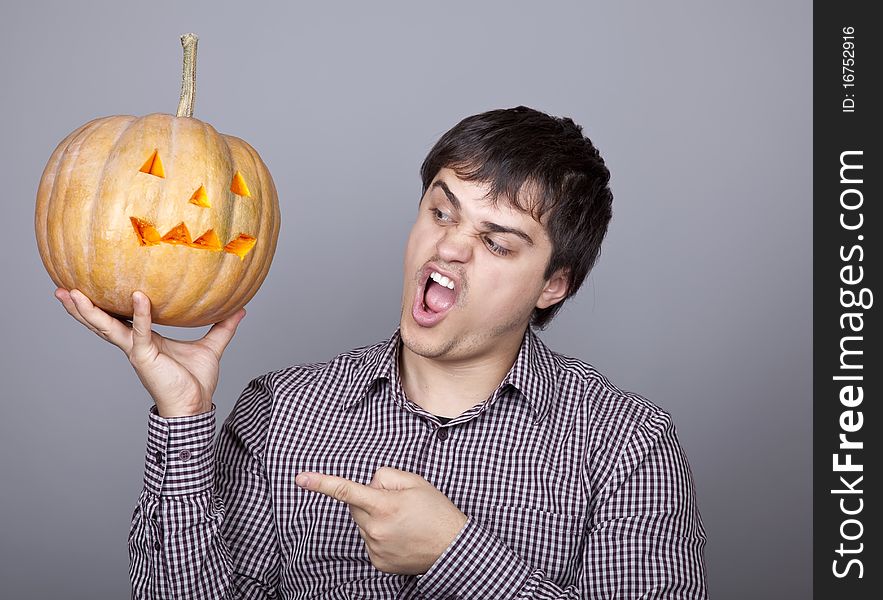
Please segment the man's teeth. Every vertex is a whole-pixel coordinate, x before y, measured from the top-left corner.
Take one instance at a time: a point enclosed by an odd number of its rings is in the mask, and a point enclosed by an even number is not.
[[[454,282],[447,277],[443,276],[436,272],[432,272],[429,277],[434,281],[452,290],[454,289]]]

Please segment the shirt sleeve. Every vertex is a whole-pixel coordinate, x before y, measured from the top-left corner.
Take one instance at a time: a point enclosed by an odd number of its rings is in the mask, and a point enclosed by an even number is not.
[[[263,379],[255,379],[243,392],[222,428],[215,446],[215,407],[209,412],[194,416],[162,418],[152,406],[148,416],[148,436],[143,488],[133,514],[128,540],[132,599],[276,599],[279,552],[263,455],[272,404],[272,393]]]
[[[532,568],[493,533],[471,518],[440,557],[419,580],[418,587],[425,598],[433,600],[482,598],[550,600],[565,599],[657,598],[688,600],[707,600],[704,557],[705,533],[697,508],[691,471],[668,414],[662,413],[650,418],[636,430],[619,457],[610,478],[598,498],[588,524],[580,569],[574,584],[564,587],[549,579],[542,570]]]

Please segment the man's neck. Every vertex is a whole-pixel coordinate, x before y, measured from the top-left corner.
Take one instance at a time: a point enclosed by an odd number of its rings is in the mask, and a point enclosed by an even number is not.
[[[399,370],[402,387],[408,399],[434,415],[454,417],[487,399],[500,384],[517,357],[524,333],[520,336],[513,337],[511,342],[502,344],[490,354],[464,360],[441,360],[422,356],[415,353],[402,343],[400,350]]]

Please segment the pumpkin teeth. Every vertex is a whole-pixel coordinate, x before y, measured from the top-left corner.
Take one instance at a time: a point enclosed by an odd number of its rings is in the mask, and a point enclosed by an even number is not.
[[[143,220],[133,217],[129,217],[132,223],[139,241],[139,245],[154,245],[159,244],[162,240],[158,232],[153,225]]]
[[[225,251],[239,256],[241,260],[249,253],[256,243],[256,238],[243,234],[239,234],[239,236],[228,243],[224,248]]]
[[[172,244],[177,244],[192,245],[192,240],[189,231],[184,223],[181,222],[162,237],[161,241]]]
[[[190,244],[190,247],[215,251],[220,251],[223,249],[219,238],[215,232],[211,229],[209,229]]]
[[[222,247],[220,239],[213,229],[209,229],[195,240],[191,241],[191,234],[183,221],[161,237],[155,227],[147,221],[134,217],[130,218],[140,245],[149,246],[165,243],[175,245],[183,245],[197,249],[215,251],[224,251],[238,256],[242,260],[252,250],[256,243],[256,238],[245,234],[240,234]]]

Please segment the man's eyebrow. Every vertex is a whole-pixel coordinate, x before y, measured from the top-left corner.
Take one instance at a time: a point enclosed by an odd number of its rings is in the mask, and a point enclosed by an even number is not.
[[[451,191],[445,182],[440,180],[437,180],[432,184],[431,189],[440,188],[444,191],[449,201],[458,212],[461,208],[461,204],[458,198]]]
[[[519,229],[501,225],[488,221],[484,221],[480,224],[488,230],[497,233],[511,233],[521,238],[532,247],[535,243],[528,234]],[[461,210],[461,203],[454,193],[452,192],[444,181],[436,180],[432,185],[430,189],[439,188],[443,190],[449,201],[456,211]]]
[[[523,239],[528,245],[533,246],[534,243],[531,237],[526,233],[519,229],[500,225],[492,222],[485,221],[481,224],[490,231],[498,233],[511,233]]]

